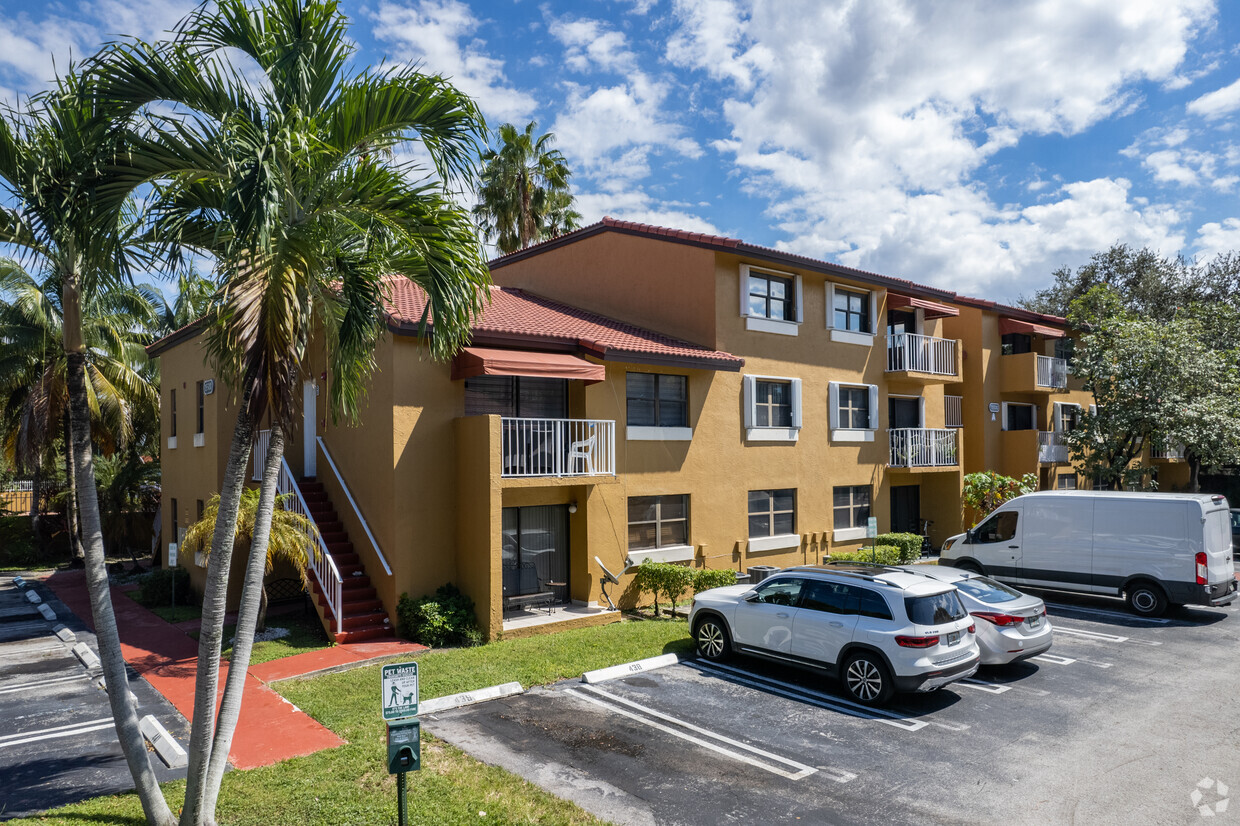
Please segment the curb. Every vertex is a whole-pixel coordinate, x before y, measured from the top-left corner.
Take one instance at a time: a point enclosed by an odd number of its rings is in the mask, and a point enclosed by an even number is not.
[[[637,661],[587,672],[582,675],[582,682],[591,684],[626,676],[643,673],[679,663],[679,654],[666,654]]]
[[[445,711],[494,699],[521,694],[524,690],[518,682],[511,682],[500,685],[493,686],[470,692],[465,692],[433,699],[420,703],[418,711],[419,715]]]

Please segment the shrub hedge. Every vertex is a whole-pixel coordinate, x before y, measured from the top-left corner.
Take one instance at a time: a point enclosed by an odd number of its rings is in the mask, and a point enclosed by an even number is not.
[[[173,587],[175,587],[177,605],[189,605],[195,600],[191,586],[189,573],[184,567],[154,569],[139,579],[139,602],[148,607],[163,606],[172,604]]]
[[[910,562],[920,558],[923,539],[920,535],[911,533],[890,533],[880,535],[875,538],[875,546],[893,546],[899,549],[900,562]]]
[[[397,606],[398,632],[401,636],[414,642],[433,647],[440,647],[453,645],[468,646],[479,645],[482,641],[482,635],[477,626],[473,601],[453,584],[449,583],[438,588],[433,596],[427,595],[414,600],[406,593],[402,593]]]
[[[900,564],[905,561],[901,557],[902,549],[893,545],[878,545],[874,551],[867,549],[855,552],[830,553],[830,561],[848,561],[894,565]]]

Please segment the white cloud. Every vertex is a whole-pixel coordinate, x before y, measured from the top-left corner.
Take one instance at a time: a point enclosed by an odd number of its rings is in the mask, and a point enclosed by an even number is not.
[[[629,47],[625,35],[621,32],[610,29],[603,22],[584,18],[575,20],[550,18],[548,24],[548,31],[566,47],[565,63],[577,72],[588,72],[592,65],[608,71],[628,72],[636,69],[636,57]]]
[[[1181,67],[1193,32],[1208,24],[1215,5],[1209,0],[1134,0],[1120,4],[1049,0],[1012,4],[870,0],[864,3],[805,0],[751,5],[715,0],[712,6],[676,7],[681,29],[669,39],[668,60],[700,71],[734,89],[722,108],[732,134],[711,145],[743,171],[746,192],[769,203],[768,213],[789,236],[786,244],[810,255],[838,255],[843,261],[912,279],[1013,296],[1064,262],[1049,257],[1070,252],[1083,258],[1118,239],[1176,249],[1175,209],[1136,203],[1125,180],[1071,182],[1052,195],[1039,177],[1026,186],[1042,203],[998,208],[974,177],[1000,154],[1032,135],[1074,135],[1142,105],[1137,83],[1167,81]],[[1205,159],[1181,151],[1177,160],[1193,177],[1208,179]],[[1169,130],[1167,147],[1181,138]]]
[[[694,213],[678,209],[669,209],[667,201],[657,200],[640,189],[623,189],[612,191],[582,192],[577,195],[577,205],[585,224],[593,223],[606,216],[619,219],[716,235],[725,235],[710,221]]]
[[[1240,250],[1240,218],[1227,218],[1220,222],[1207,222],[1199,228],[1195,245],[1197,256],[1200,260],[1208,260],[1213,258],[1217,255]]]
[[[515,122],[528,120],[537,105],[533,97],[512,87],[505,78],[503,62],[489,55],[486,44],[472,38],[481,24],[465,4],[456,0],[418,0],[408,3],[398,0],[384,0],[371,16],[375,21],[374,35],[377,39],[401,49],[391,57],[397,61],[423,65],[427,70],[448,75],[456,86],[475,100],[489,119]]]
[[[1189,113],[1201,116],[1208,120],[1214,120],[1226,116],[1240,107],[1240,79],[1229,85],[1203,95],[1186,104],[1186,109]]]

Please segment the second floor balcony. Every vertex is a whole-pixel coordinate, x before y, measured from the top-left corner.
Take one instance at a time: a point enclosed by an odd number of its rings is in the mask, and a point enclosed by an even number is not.
[[[1155,443],[1151,445],[1151,459],[1157,461],[1166,461],[1183,460],[1185,457],[1185,449],[1183,445],[1169,446],[1159,443]]]
[[[961,375],[961,349],[959,341],[909,333],[896,333],[888,336],[886,373],[902,374],[898,377],[925,383],[948,382],[959,382]]]
[[[888,430],[890,447],[889,466],[893,468],[914,468],[918,469],[951,468],[958,466],[959,462],[957,431],[952,429],[897,428]]]
[[[501,473],[503,477],[557,477],[610,476],[615,474],[615,422],[611,420],[533,418],[504,418],[500,420],[502,436],[501,455]]]
[[[1066,463],[1070,461],[1070,452],[1062,433],[1054,431],[1038,431],[1039,463]]]
[[[1000,362],[1001,376],[1001,391],[1015,393],[1051,393],[1067,390],[1067,363],[1065,359],[1046,356],[1036,353],[1028,352],[1016,354],[1003,355]]]

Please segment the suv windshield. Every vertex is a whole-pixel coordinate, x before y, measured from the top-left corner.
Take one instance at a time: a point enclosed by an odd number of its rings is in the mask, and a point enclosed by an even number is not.
[[[1017,599],[1023,594],[989,578],[979,576],[957,581],[954,583],[959,590],[972,597],[988,604],[994,604],[1006,602]]]
[[[929,596],[905,597],[905,608],[911,622],[918,625],[934,625],[962,619],[968,615],[955,590]]]

